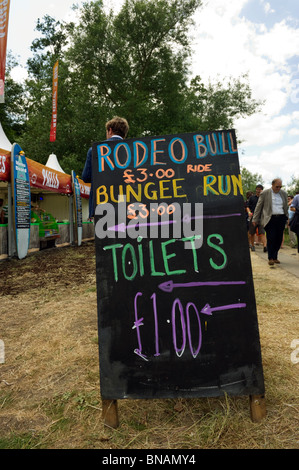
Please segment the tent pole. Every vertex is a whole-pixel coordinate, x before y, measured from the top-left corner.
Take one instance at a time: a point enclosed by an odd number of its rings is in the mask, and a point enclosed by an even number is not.
[[[74,228],[73,211],[73,195],[70,195],[69,198],[69,215],[70,229],[69,227],[70,233],[69,232],[70,237],[70,244],[73,245],[74,243]]]
[[[12,183],[8,182],[8,228],[7,226],[8,232],[8,257],[11,258],[13,249],[12,248],[13,244],[12,235],[13,235],[12,230],[12,191],[11,184]]]

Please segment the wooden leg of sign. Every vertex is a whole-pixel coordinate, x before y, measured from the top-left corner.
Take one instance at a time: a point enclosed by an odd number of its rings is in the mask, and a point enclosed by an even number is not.
[[[250,406],[251,418],[253,422],[260,422],[266,415],[266,407],[265,396],[263,395],[250,395],[249,400],[250,398]]]
[[[107,400],[103,399],[102,402],[102,416],[104,420],[104,424],[108,426],[113,428],[117,428],[119,425],[118,411],[117,400]]]

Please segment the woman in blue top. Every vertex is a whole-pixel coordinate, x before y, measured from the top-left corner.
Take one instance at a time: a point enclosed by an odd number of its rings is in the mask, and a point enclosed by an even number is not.
[[[290,208],[291,210],[291,211],[295,212],[293,219],[293,221],[294,223],[296,218],[296,223],[295,227],[292,227],[292,231],[296,233],[297,237],[297,249],[299,254],[299,194],[296,194],[296,195],[293,200]]]

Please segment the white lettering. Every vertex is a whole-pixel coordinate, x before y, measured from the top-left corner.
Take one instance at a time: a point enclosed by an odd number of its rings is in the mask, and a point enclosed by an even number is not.
[[[42,171],[43,179],[43,185],[46,186],[57,189],[59,188],[59,181],[58,176],[54,173],[50,171],[43,169]]]
[[[190,455],[147,455],[146,462],[147,464],[151,465],[155,465],[159,464],[162,465],[167,464],[174,465],[191,464],[189,463],[195,464],[196,462],[195,457],[194,455],[188,456]]]
[[[110,453],[109,457],[103,457],[102,462],[102,464],[107,465],[129,465],[130,469],[131,468],[135,465],[136,459],[136,457],[122,457],[112,456]]]
[[[0,172],[5,173],[5,166],[6,158],[5,156],[1,156],[0,154]]]

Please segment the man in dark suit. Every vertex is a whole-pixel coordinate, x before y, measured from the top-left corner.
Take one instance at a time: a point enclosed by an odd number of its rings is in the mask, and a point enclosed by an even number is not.
[[[273,180],[271,188],[263,191],[260,195],[253,216],[252,223],[256,225],[261,224],[265,229],[267,237],[268,259],[269,265],[273,265],[281,262],[277,259],[278,255],[278,252],[281,246],[285,226],[288,216],[288,204],[287,193],[281,189],[282,187],[282,180],[278,178]]]
[[[128,133],[129,127],[127,120],[123,118],[117,116],[112,119],[106,123],[106,137],[108,141],[113,140],[121,140],[125,139]],[[91,220],[94,216],[95,210],[93,194],[92,169],[92,148],[89,148],[87,155],[85,164],[82,175],[82,180],[87,183],[91,183],[91,186],[89,198],[89,217]]]

